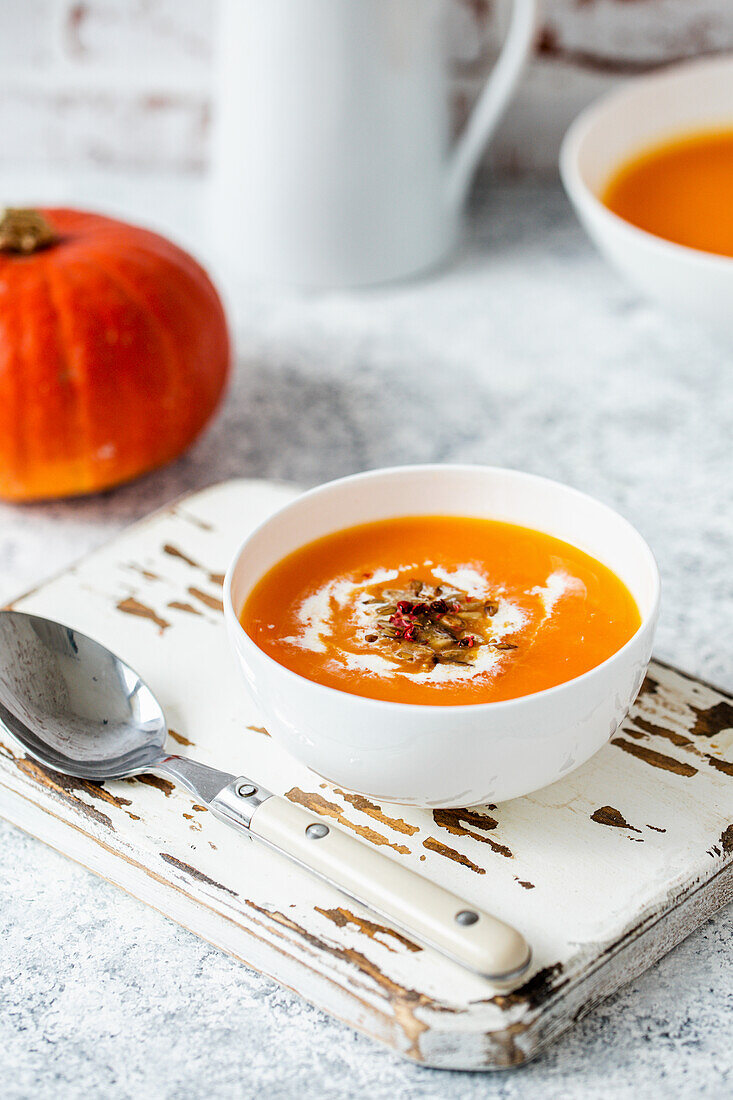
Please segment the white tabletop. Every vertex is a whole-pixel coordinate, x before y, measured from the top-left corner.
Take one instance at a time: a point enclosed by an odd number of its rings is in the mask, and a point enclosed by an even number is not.
[[[10,599],[110,537],[115,531],[182,492],[234,475],[282,478],[309,484],[368,467],[414,461],[467,461],[510,465],[564,480],[616,506],[645,534],[657,554],[665,586],[656,653],[729,688],[733,682],[733,499],[731,351],[637,297],[592,251],[554,183],[522,181],[480,188],[465,245],[454,264],[430,279],[385,289],[301,296],[226,287],[236,327],[238,362],[229,398],[216,423],[187,456],[161,472],[98,498],[42,506],[0,507],[0,602]],[[733,920],[726,910],[642,978],[594,1012],[529,1068],[487,1077],[422,1070],[393,1056],[7,825],[0,824],[0,1057],[5,1095],[148,1097],[337,1097],[367,1095],[373,1100],[413,1097],[583,1097],[602,1090],[606,1097],[720,1096],[730,1088],[729,1004],[733,998]],[[1,193],[11,202],[34,200],[103,208],[156,226],[206,256],[199,229],[202,186],[188,179],[95,173],[51,176],[4,173]]]

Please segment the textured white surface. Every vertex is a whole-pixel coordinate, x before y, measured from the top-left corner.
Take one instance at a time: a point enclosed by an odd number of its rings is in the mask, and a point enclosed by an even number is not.
[[[429,281],[365,293],[296,298],[236,294],[240,364],[229,402],[217,423],[190,455],[168,469],[98,500],[0,510],[0,598],[9,598],[179,492],[235,474],[315,481],[383,463],[441,459],[504,462],[565,480],[616,505],[640,528],[657,552],[665,586],[658,653],[693,671],[730,685],[733,650],[731,547],[733,504],[730,445],[733,410],[728,373],[729,351],[644,303],[600,263],[573,222],[559,190],[525,182],[480,196],[469,240],[454,266]],[[5,825],[0,826],[0,1058],[7,1095],[204,1096],[219,1091],[246,1098],[261,1090],[280,1098],[309,1090],[319,1096],[520,1097],[531,1089],[544,1096],[581,1097],[601,1088],[608,1097],[722,1095],[729,1091],[733,1068],[727,1036],[733,993],[733,923],[727,910],[523,1071],[486,1078],[425,1071],[403,1063],[59,857]],[[153,180],[92,176],[43,180],[48,195],[109,206],[175,231],[184,242],[196,239],[197,190]],[[28,179],[4,177],[4,192],[28,193]]]

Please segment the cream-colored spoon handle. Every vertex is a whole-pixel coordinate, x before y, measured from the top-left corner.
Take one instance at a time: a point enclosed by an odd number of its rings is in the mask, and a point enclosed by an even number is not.
[[[253,810],[249,825],[251,832],[260,839],[377,913],[420,943],[433,948],[463,966],[499,983],[511,981],[527,968],[531,953],[522,935],[515,929],[399,863],[305,810],[278,797],[269,796]]]

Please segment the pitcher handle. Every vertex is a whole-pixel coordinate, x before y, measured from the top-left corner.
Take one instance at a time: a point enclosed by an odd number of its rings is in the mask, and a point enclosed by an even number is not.
[[[513,8],[510,26],[499,58],[483,88],[461,135],[452,151],[448,167],[448,196],[451,204],[455,209],[461,206],[465,198],[480,156],[505,110],[519,78],[533,42],[539,9],[539,0],[512,0]]]

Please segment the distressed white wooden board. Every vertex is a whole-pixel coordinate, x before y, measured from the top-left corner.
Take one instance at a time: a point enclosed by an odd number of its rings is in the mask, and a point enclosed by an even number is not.
[[[158,780],[110,784],[104,789],[46,772],[23,756],[8,734],[0,734],[0,814],[124,888],[209,940],[403,1054],[432,1065],[459,1068],[494,1068],[524,1062],[601,999],[653,962],[733,896],[733,702],[729,696],[656,663],[630,719],[608,747],[567,779],[532,796],[477,811],[428,812],[372,803],[333,788],[286,755],[265,733],[234,672],[219,608],[221,576],[236,545],[250,528],[295,491],[263,482],[235,481],[214,487],[148,519],[13,606],[63,620],[111,646],[138,669],[161,699],[178,742],[177,749],[223,769],[251,775],[272,789],[330,815],[396,860],[402,860],[519,926],[533,946],[533,969],[519,988],[508,995],[410,942],[289,862],[237,835],[195,804],[188,795]]]

